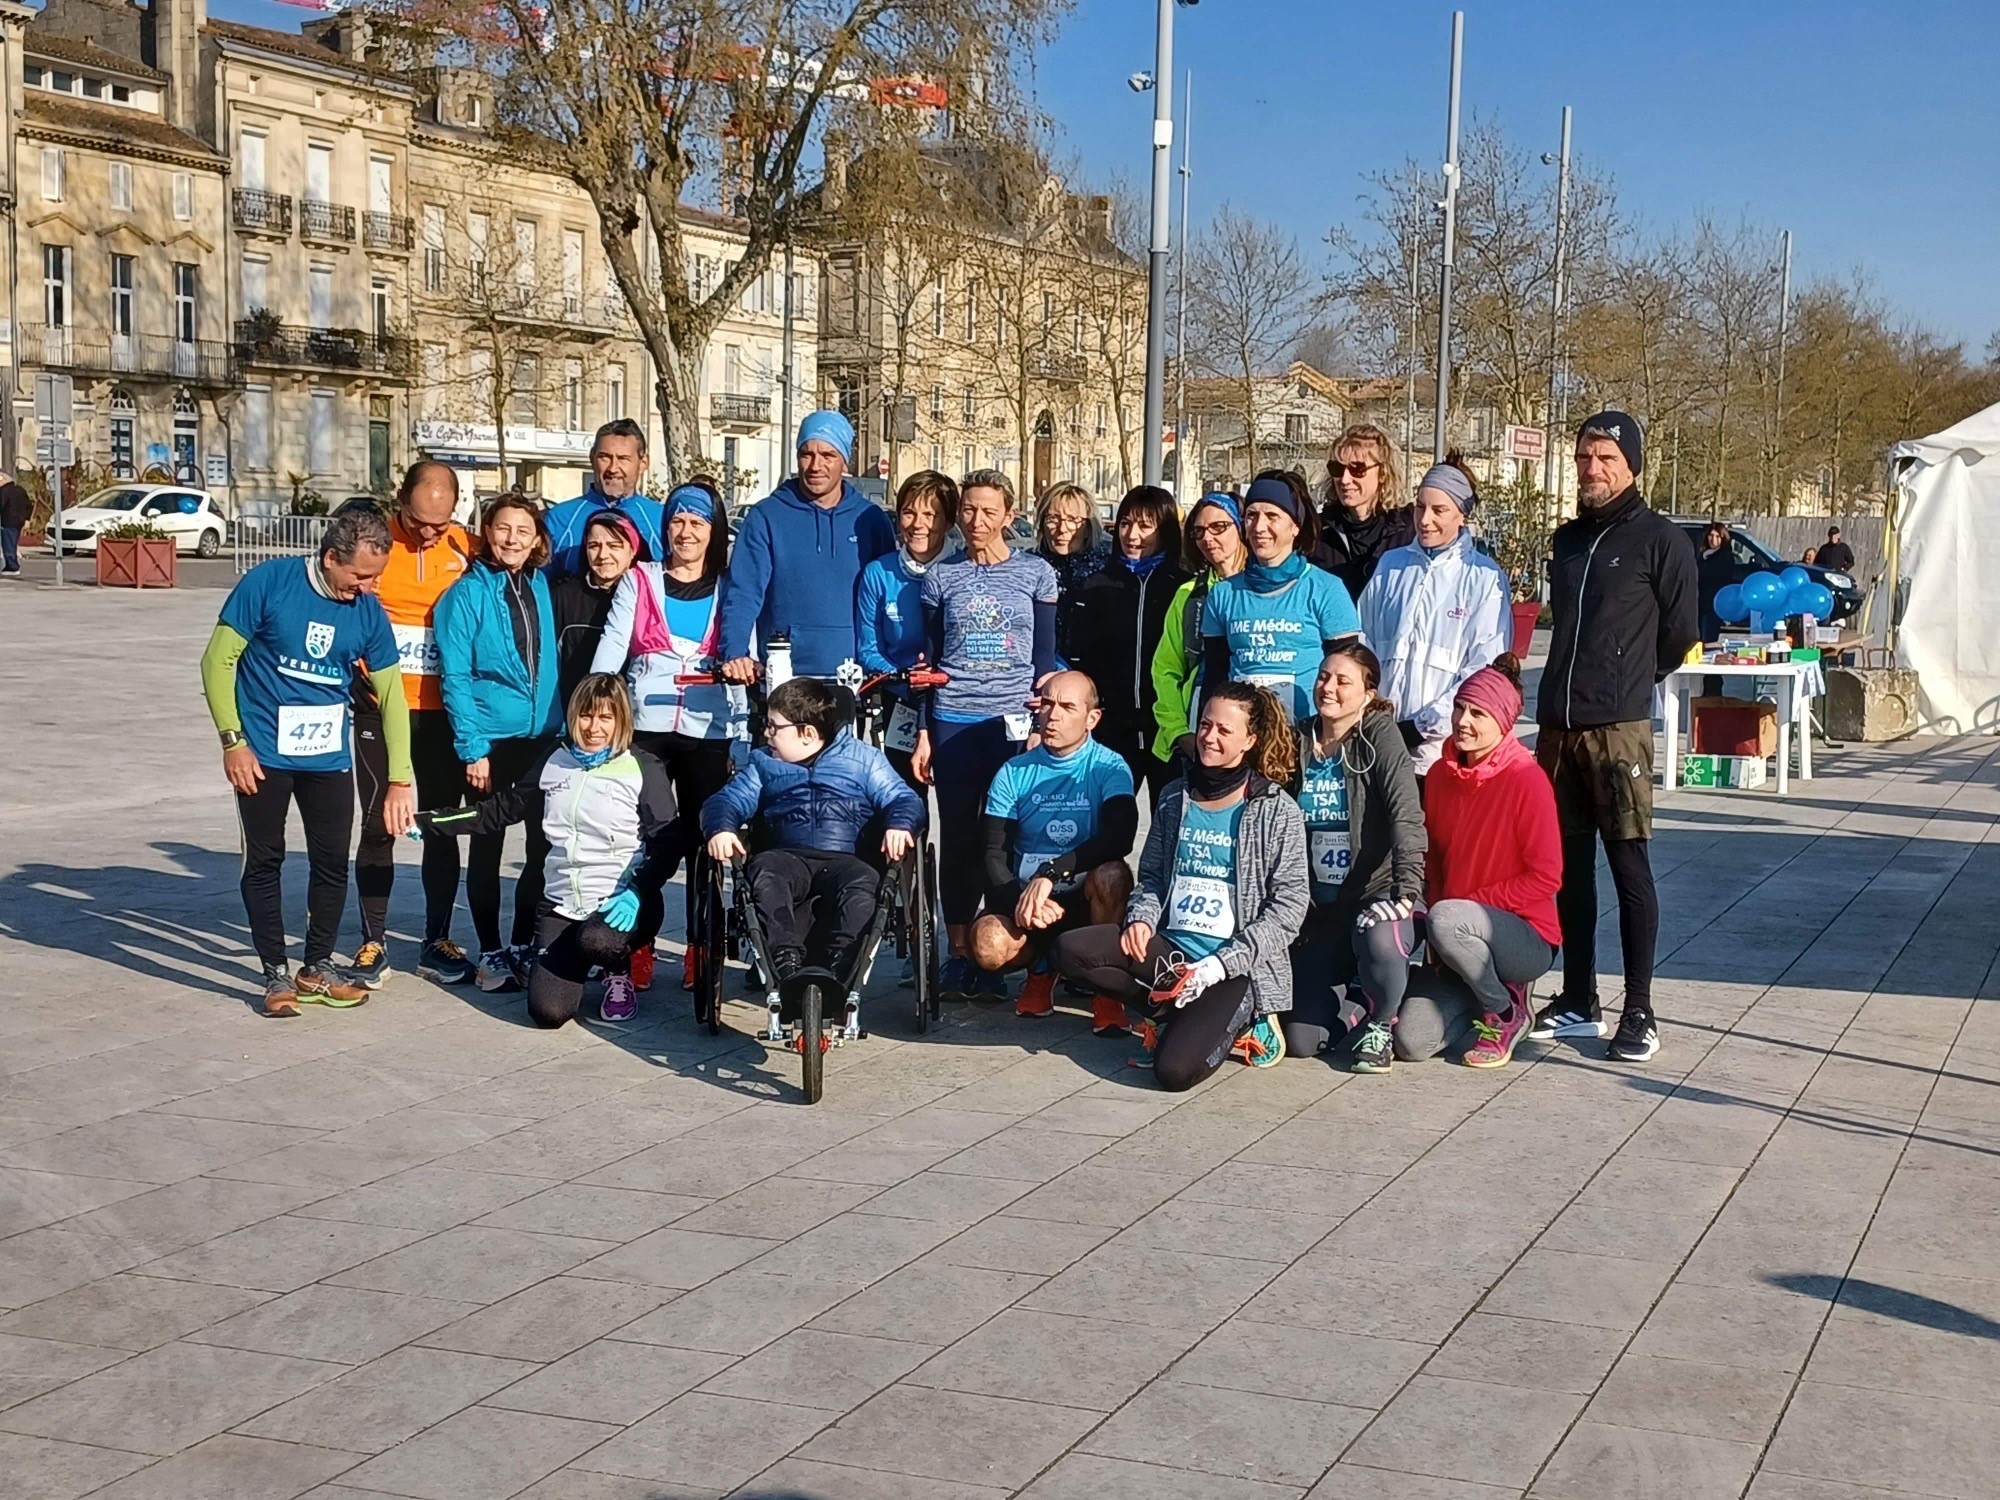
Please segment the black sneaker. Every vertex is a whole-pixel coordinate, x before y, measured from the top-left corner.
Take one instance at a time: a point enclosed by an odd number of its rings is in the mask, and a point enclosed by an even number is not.
[[[1351,1071],[1366,1074],[1385,1074],[1393,1070],[1393,1050],[1392,1035],[1388,1026],[1370,1020],[1362,1026],[1352,1046],[1350,1057]]]
[[[476,975],[476,966],[463,947],[446,938],[425,943],[420,953],[417,969],[419,975],[447,985],[463,985],[472,982]]]
[[[382,942],[370,940],[365,942],[356,950],[353,962],[348,966],[347,973],[355,982],[372,991],[379,990],[391,972],[386,947]]]
[[[1609,1034],[1609,1025],[1604,1021],[1598,1004],[1594,999],[1585,1006],[1579,1006],[1559,996],[1538,1012],[1527,1034],[1528,1038],[1542,1040],[1563,1037],[1584,1037],[1601,1038]]]
[[[1628,1008],[1623,1013],[1616,1035],[1609,1044],[1607,1054],[1610,1059],[1631,1062],[1644,1062],[1655,1056],[1659,1049],[1659,1040],[1656,1020],[1650,1012]]]

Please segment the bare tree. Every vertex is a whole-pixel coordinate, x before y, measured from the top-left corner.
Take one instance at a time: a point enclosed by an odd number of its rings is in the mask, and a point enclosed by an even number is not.
[[[1190,367],[1229,385],[1233,406],[1242,419],[1252,472],[1258,470],[1259,376],[1279,370],[1312,318],[1317,279],[1294,237],[1279,228],[1234,211],[1226,202],[1190,248],[1187,306]]]
[[[1129,490],[1138,482],[1136,464],[1142,421],[1146,303],[1145,263],[1146,219],[1140,200],[1127,182],[1115,181],[1105,193],[1087,198],[1078,262],[1066,279],[1073,303],[1071,317],[1080,320],[1085,345],[1092,360],[1092,384],[1106,394],[1117,441],[1121,490]]]

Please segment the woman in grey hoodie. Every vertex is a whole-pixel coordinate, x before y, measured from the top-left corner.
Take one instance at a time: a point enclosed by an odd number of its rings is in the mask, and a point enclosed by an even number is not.
[[[1391,1064],[1391,1034],[1404,998],[1415,939],[1413,913],[1424,892],[1425,822],[1413,768],[1391,705],[1377,695],[1381,663],[1366,645],[1345,642],[1324,657],[1314,688],[1316,715],[1299,728],[1300,789],[1312,871],[1313,904],[1294,949],[1295,1003],[1284,1024],[1288,1051],[1311,1057],[1343,1039],[1342,991],[1351,996],[1358,982],[1363,1015],[1351,1058],[1355,1072],[1386,1072]]]

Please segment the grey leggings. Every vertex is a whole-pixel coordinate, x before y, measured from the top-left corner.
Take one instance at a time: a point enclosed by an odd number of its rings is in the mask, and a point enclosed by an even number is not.
[[[1409,976],[1409,957],[1416,945],[1413,921],[1380,922],[1364,932],[1355,930],[1352,919],[1343,911],[1330,930],[1310,934],[1293,947],[1294,1000],[1292,1010],[1281,1018],[1288,1054],[1309,1057],[1338,1042],[1360,1020],[1373,1020],[1389,1026],[1397,1022]],[[1366,1009],[1349,999],[1344,1009],[1340,989],[1358,984]]]
[[[1525,920],[1510,912],[1467,900],[1443,900],[1430,907],[1425,924],[1429,952],[1442,965],[1463,978],[1488,1012],[1504,1015],[1513,1004],[1507,985],[1529,985],[1549,970],[1555,951]]]

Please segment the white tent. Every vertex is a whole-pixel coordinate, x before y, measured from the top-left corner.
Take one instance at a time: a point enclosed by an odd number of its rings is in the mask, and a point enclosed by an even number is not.
[[[1966,732],[2000,732],[2000,405],[1994,405],[1933,436],[1899,443],[1891,453],[1896,473],[1896,525],[1900,549],[1899,575],[1907,583],[1907,604],[1897,638],[1901,663],[1917,670],[1925,723]]]

